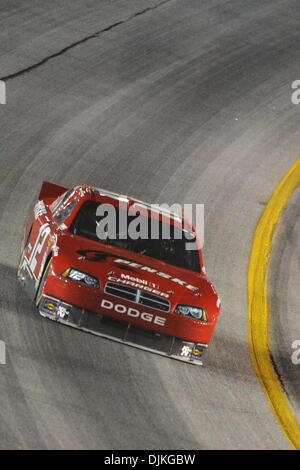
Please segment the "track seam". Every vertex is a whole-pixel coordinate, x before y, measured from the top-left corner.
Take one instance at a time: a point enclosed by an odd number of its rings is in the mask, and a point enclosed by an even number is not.
[[[287,398],[281,385],[273,365],[269,348],[268,335],[268,309],[266,279],[267,266],[273,233],[281,213],[294,190],[300,182],[300,157],[286,174],[277,187],[261,216],[256,228],[251,249],[248,272],[248,321],[250,354],[257,374],[273,412],[280,425],[283,432],[293,448],[300,450],[300,428],[290,409]]]
[[[2,77],[0,79],[5,82],[13,79],[35,70],[49,61],[64,54],[68,51],[90,40],[95,39],[99,37],[103,34],[123,24],[125,24],[134,19],[144,14],[154,10],[174,0],[164,0],[159,3],[151,7],[148,7],[122,20],[120,20],[104,28],[81,39],[72,43],[58,51],[23,69],[20,70]]]

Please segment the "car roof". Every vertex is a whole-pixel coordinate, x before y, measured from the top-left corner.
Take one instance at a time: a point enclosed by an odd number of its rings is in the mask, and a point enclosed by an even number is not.
[[[113,205],[116,205],[116,202],[123,203],[129,207],[134,206],[139,206],[143,209],[146,209],[147,211],[151,211],[150,216],[153,217],[157,214],[158,217],[166,218],[169,219],[171,224],[176,224],[184,225],[192,231],[194,231],[189,220],[185,217],[180,214],[171,211],[159,206],[158,204],[150,204],[141,200],[101,188],[91,187],[92,192],[95,200],[103,201],[103,197],[109,199]]]

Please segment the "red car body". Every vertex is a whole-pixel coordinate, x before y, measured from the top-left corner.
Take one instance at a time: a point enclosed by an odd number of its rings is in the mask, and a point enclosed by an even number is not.
[[[199,242],[197,237],[199,264],[199,272],[170,264],[155,258],[110,244],[80,236],[71,231],[72,223],[83,204],[87,201],[94,201],[100,204],[108,203],[114,206],[122,204],[125,208],[134,205],[140,206],[142,211],[147,209],[147,205],[137,200],[83,185],[70,189],[44,182],[38,200],[27,221],[18,273],[18,277],[33,300],[42,316],[117,341],[191,363],[202,364],[202,356],[209,343],[216,324],[220,309],[220,301],[214,288],[206,276]],[[203,315],[201,320],[182,315],[177,308],[181,305],[203,308]],[[166,215],[158,212],[154,217],[164,221]],[[179,223],[176,217],[170,217],[168,222],[175,225]],[[68,277],[72,273],[73,278]]]

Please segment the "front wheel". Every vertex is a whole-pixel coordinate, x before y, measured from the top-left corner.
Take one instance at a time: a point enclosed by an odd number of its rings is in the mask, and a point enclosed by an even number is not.
[[[42,293],[45,282],[50,268],[51,258],[50,258],[45,268],[39,284],[39,286],[36,294],[35,301],[37,308],[39,305],[42,297]]]
[[[24,281],[26,277],[26,259],[24,263],[25,254],[26,254],[29,243],[30,235],[31,235],[32,227],[31,227],[25,244],[23,250],[22,250],[20,259],[17,272],[18,278],[22,281]]]

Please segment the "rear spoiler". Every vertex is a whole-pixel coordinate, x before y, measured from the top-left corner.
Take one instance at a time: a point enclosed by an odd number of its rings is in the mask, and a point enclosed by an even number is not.
[[[55,199],[61,195],[69,189],[49,182],[44,181],[41,188],[40,193],[38,198],[39,200],[47,198],[51,198]]]

